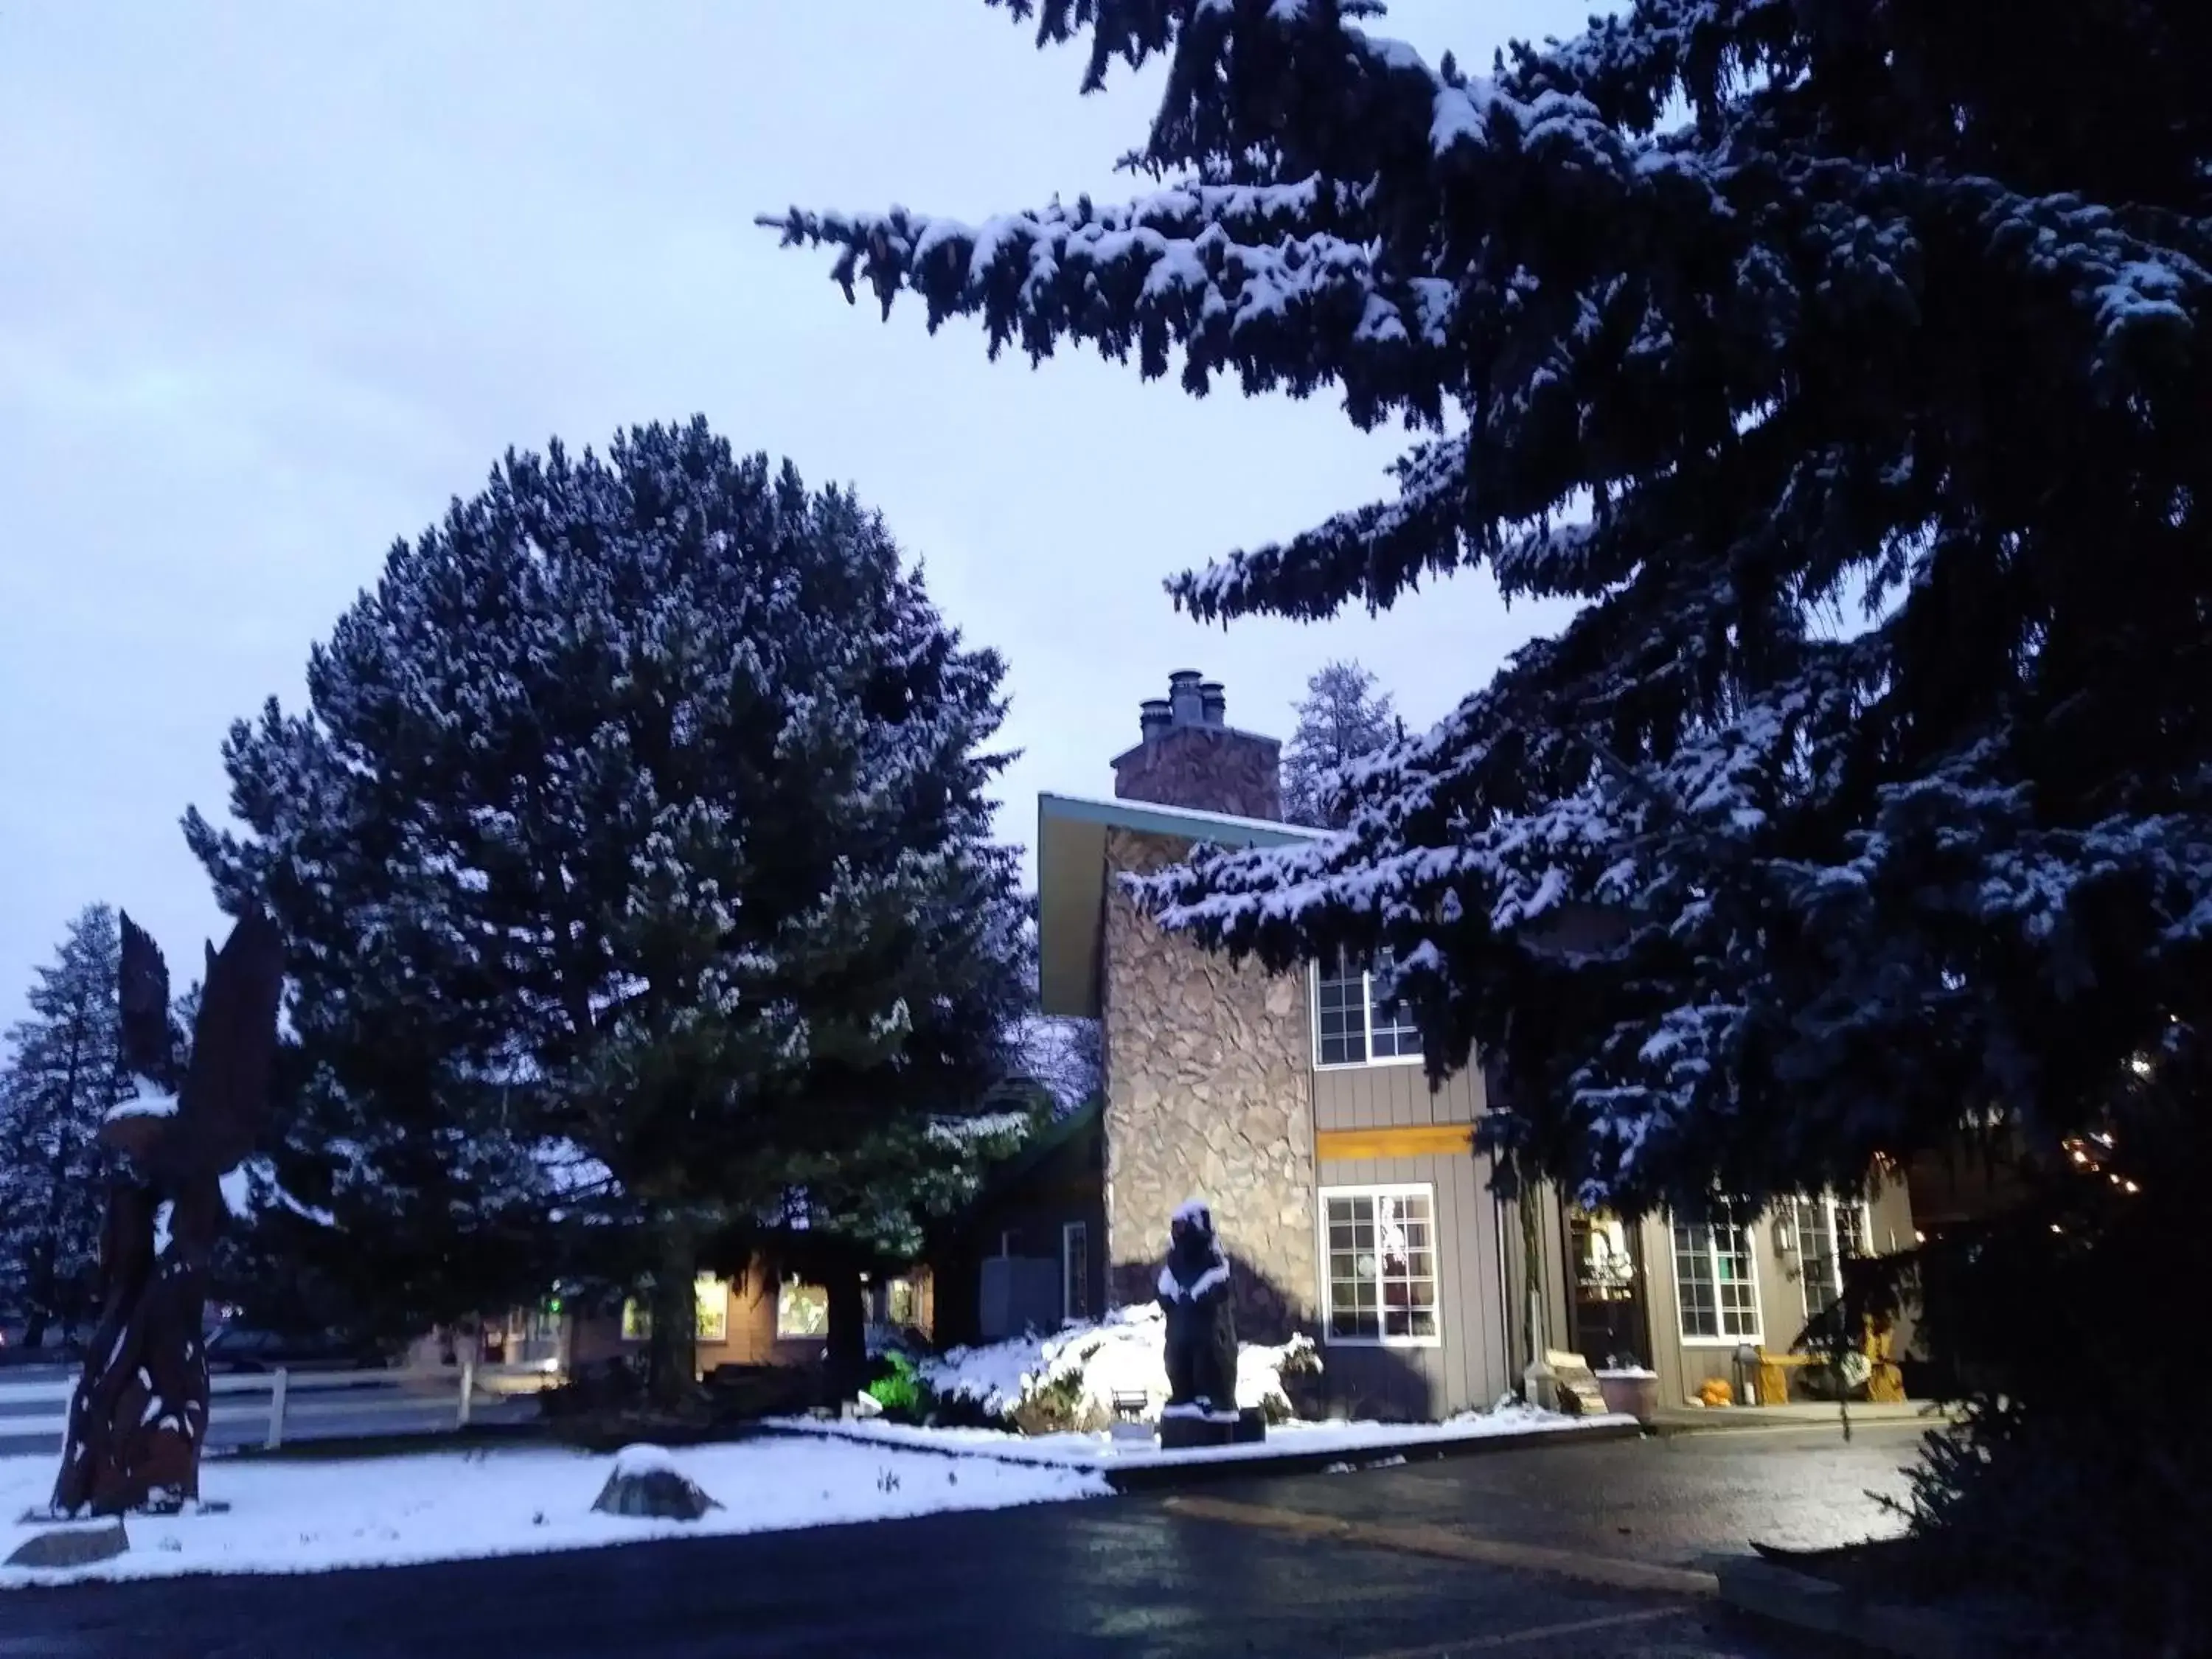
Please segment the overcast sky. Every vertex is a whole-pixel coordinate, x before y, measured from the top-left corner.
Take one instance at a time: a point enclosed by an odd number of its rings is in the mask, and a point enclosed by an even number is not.
[[[1075,52],[1047,53],[981,0],[8,0],[0,15],[0,1024],[81,906],[101,899],[130,909],[185,964],[222,922],[177,826],[187,804],[223,813],[222,732],[271,693],[298,707],[307,649],[378,572],[386,550],[477,489],[506,447],[601,443],[619,426],[702,412],[739,447],[791,456],[811,482],[848,481],[883,512],[955,623],[1009,658],[1013,704],[1002,835],[1031,842],[1038,791],[1110,793],[1109,757],[1135,739],[1138,703],[1185,665],[1225,682],[1232,722],[1285,737],[1305,677],[1331,656],[1358,656],[1380,674],[1409,720],[1433,720],[1555,613],[1504,609],[1486,580],[1460,579],[1387,618],[1202,629],[1170,609],[1162,577],[1382,494],[1396,439],[1354,433],[1333,400],[1204,400],[1088,357],[991,364],[970,325],[929,338],[919,311],[847,307],[817,254],[781,250],[750,216],[784,207],[910,207],[973,218],[1078,194],[1127,195],[1110,161],[1140,140],[1157,75],[1081,100]],[[1505,38],[1575,32],[1589,0],[1395,0],[1383,31],[1480,66]]]

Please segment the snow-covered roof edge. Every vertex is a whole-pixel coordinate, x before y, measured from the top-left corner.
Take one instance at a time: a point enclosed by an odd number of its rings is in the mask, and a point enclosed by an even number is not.
[[[1107,872],[1099,850],[1107,831],[1116,829],[1180,840],[1233,847],[1264,847],[1302,844],[1327,838],[1330,832],[1282,822],[1130,799],[1103,799],[1040,793],[1038,799],[1039,945],[1041,1008],[1047,1016],[1097,1018],[1100,1008],[1098,936]]]
[[[1039,793],[1039,822],[1057,818],[1200,841],[1259,846],[1291,844],[1324,839],[1330,832],[1288,823],[1122,799],[1106,799]]]

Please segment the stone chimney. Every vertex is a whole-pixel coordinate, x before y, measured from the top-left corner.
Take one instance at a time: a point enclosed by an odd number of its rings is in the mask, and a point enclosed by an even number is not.
[[[1279,820],[1282,816],[1279,740],[1227,726],[1225,691],[1219,683],[1205,680],[1198,672],[1187,670],[1170,674],[1167,697],[1146,700],[1140,706],[1140,743],[1114,760],[1116,798],[1249,817]]]

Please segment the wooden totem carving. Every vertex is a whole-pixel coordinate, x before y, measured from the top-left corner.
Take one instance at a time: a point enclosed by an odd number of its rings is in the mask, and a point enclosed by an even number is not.
[[[220,954],[210,946],[188,1064],[179,1066],[171,1021],[167,970],[158,947],[126,915],[122,919],[121,1016],[125,1065],[137,1084],[137,1097],[111,1111],[100,1135],[128,1167],[110,1186],[100,1255],[100,1314],[74,1397],[52,1507],[62,1515],[174,1510],[198,1498],[198,1466],[208,1425],[210,1395],[203,1323],[210,1260],[226,1211],[222,1181],[251,1151],[270,1086],[283,969],[281,940],[273,922],[258,910],[239,920]]]

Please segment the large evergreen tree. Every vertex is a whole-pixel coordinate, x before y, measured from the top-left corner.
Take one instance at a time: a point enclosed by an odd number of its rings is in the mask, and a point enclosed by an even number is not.
[[[236,725],[224,750],[243,839],[191,816],[186,831],[228,904],[260,893],[289,932],[307,1101],[295,1125],[288,1183],[311,1201],[355,1192],[384,1224],[345,1230],[364,1252],[517,1237],[535,1211],[629,1224],[646,1238],[655,1391],[672,1401],[690,1382],[695,1273],[716,1240],[783,1213],[794,1182],[844,1155],[924,1139],[927,1124],[972,1109],[1005,1066],[1006,1034],[1020,989],[1005,942],[1019,904],[1013,853],[990,842],[986,788],[1003,762],[985,749],[1003,714],[999,659],[961,646],[878,518],[842,489],[808,492],[793,470],[737,456],[701,422],[631,430],[599,455],[508,454],[482,493],[388,557],[383,575],[310,658],[308,711]],[[445,1205],[473,1207],[460,1238]]]
[[[1282,781],[1285,817],[1292,823],[1340,830],[1348,820],[1352,797],[1346,793],[1346,769],[1353,762],[1381,750],[1403,732],[1388,693],[1379,691],[1376,677],[1354,660],[1330,660],[1309,678],[1307,696],[1297,702],[1296,728],[1282,755]]]
[[[121,1068],[119,991],[120,936],[113,911],[94,903],[73,920],[52,964],[39,968],[29,999],[31,1016],[8,1033],[11,1052],[0,1075],[0,1307],[11,1307],[26,1321],[26,1346],[38,1347],[50,1327],[66,1332],[89,1316],[105,1198],[107,1157],[96,1137],[109,1109],[128,1097],[131,1088]]]
[[[1338,389],[1355,424],[1417,428],[1391,497],[1175,580],[1177,602],[1207,619],[1392,605],[1425,575],[1484,563],[1507,595],[1572,597],[1582,609],[1435,726],[1366,770],[1343,839],[1286,853],[1204,856],[1148,890],[1166,923],[1280,966],[1343,946],[1395,955],[1436,1068],[1486,1052],[1508,1084],[1483,1133],[1515,1164],[1627,1206],[1853,1184],[1878,1153],[1902,1158],[1994,1123],[2044,1158],[2078,1130],[2136,1160],[2205,1141],[2202,1061],[2212,931],[2212,9],[2139,0],[2039,0],[2001,10],[1950,0],[1639,0],[1568,41],[1514,48],[1483,76],[1369,33],[1370,0],[1000,0],[1052,41],[1090,34],[1088,84],[1167,53],[1167,94],[1134,165],[1162,185],[1126,206],[1064,204],[970,227],[904,212],[777,218],[787,238],[836,246],[838,280],[983,319],[992,347],[1082,342],[1201,392],[1228,373],[1250,391]],[[2202,1227],[2167,1234],[2057,1194],[2020,1237],[2107,1286],[1994,1356],[1936,1521],[1983,1537],[1982,1566],[2146,1613],[2180,1643],[2212,1640],[2202,1511],[2212,1438],[2085,1385],[2070,1357],[2126,1348],[2121,1286],[2192,1281],[2212,1264]],[[1994,1247],[1931,1272],[1929,1286],[1988,1285]],[[2148,1166],[2096,1183],[2124,1198],[2160,1176]],[[1989,1331],[1931,1307],[1931,1328]]]

